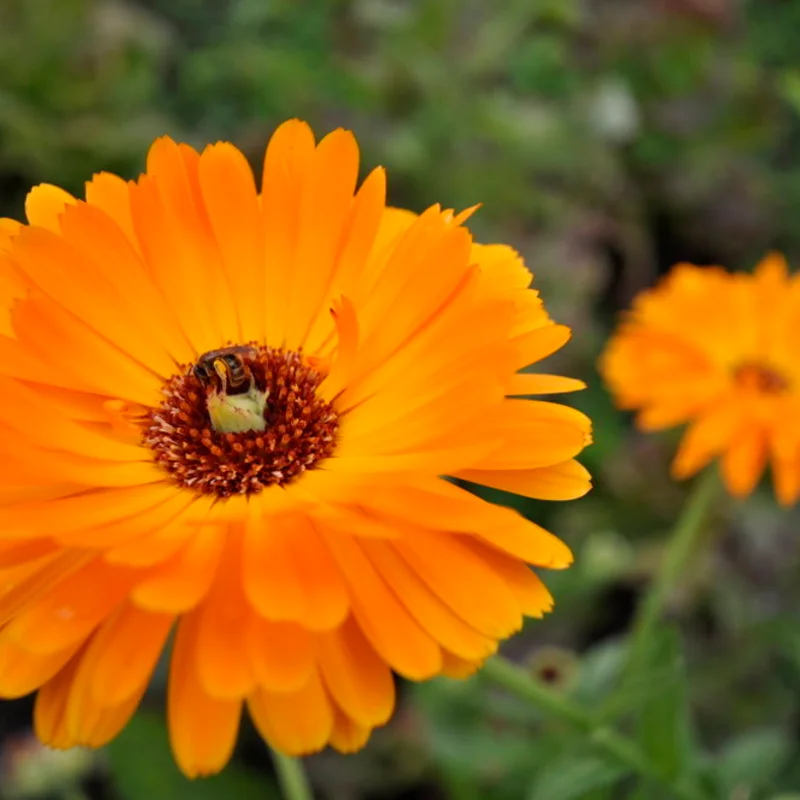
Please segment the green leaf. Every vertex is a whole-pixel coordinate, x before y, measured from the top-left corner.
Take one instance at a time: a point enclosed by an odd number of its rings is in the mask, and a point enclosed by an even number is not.
[[[657,661],[649,656],[643,663],[639,672],[627,677],[621,691],[610,692],[604,697],[600,697],[598,702],[603,702],[599,714],[603,721],[610,722],[632,713],[639,714],[649,706],[650,702],[662,695],[667,688],[672,686],[677,681],[683,681],[685,689],[686,676],[682,674],[682,670],[676,672],[676,665],[683,662],[673,660]],[[625,652],[621,651],[617,672],[621,674],[624,661]]]
[[[559,760],[551,764],[538,774],[527,796],[527,800],[587,800],[591,797],[595,797],[597,792],[614,784],[625,774],[624,770],[616,764],[608,762],[599,757],[587,755],[577,757],[571,756]]]
[[[688,688],[680,640],[676,631],[668,629],[655,636],[651,644],[644,670],[646,674],[652,671],[660,673],[662,677],[652,685],[653,690],[644,695],[638,719],[638,733],[642,748],[659,771],[671,781],[685,774],[690,770],[692,759],[692,742],[688,704]]]
[[[174,763],[167,737],[164,719],[159,713],[145,710],[137,713],[124,730],[106,749],[116,790],[122,800],[218,800],[223,797],[257,797],[266,800],[279,800],[278,791],[265,779],[231,764],[220,775],[194,780],[185,779]]]
[[[761,730],[748,731],[730,743],[720,755],[717,762],[717,770],[720,779],[728,794],[737,789],[751,790],[757,787],[769,787],[776,776],[791,756],[793,751],[791,740],[782,730],[766,728]]]
[[[581,658],[578,683],[574,692],[575,697],[587,706],[595,708],[606,698],[615,686],[621,672],[625,654],[625,649],[622,642],[616,641],[604,642],[594,647]]]
[[[504,788],[519,784],[517,798],[536,772],[555,757],[556,742],[550,736],[531,738],[531,710],[505,693],[498,694],[480,680],[460,681],[438,679],[415,685],[412,689],[416,710],[426,718],[425,747],[439,768],[448,774],[448,788],[455,798],[467,792],[461,784],[471,783],[482,791],[487,783],[494,783],[501,775]],[[450,786],[455,779],[461,788]]]

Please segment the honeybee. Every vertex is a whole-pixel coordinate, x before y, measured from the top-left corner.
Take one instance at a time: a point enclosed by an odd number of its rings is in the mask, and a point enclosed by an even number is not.
[[[191,369],[192,373],[207,390],[211,389],[229,395],[239,394],[248,392],[254,384],[254,378],[250,367],[245,359],[258,359],[258,350],[250,346],[232,346],[209,351],[201,355]]]
[[[205,352],[189,370],[205,389],[207,410],[214,430],[225,433],[232,433],[264,430],[266,426],[264,414],[269,390],[262,391],[258,388],[248,360],[256,360],[259,356],[258,350],[250,346],[233,346]]]

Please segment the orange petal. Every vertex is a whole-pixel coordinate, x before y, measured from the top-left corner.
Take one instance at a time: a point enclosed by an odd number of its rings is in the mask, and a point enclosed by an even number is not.
[[[113,396],[145,405],[157,405],[161,398],[162,380],[108,341],[103,335],[44,294],[33,289],[25,301],[12,308],[12,322],[18,339],[32,355],[47,365],[47,375],[54,373],[60,378],[56,385]],[[30,376],[42,383],[44,374]],[[60,347],[54,348],[52,342],[58,342]]]
[[[235,746],[241,712],[241,701],[237,699],[220,699],[209,696],[202,687],[196,668],[196,648],[197,622],[196,615],[188,615],[180,622],[175,640],[170,667],[167,709],[170,741],[176,761],[183,773],[189,778],[215,773],[222,769],[230,758]]]
[[[28,192],[25,202],[25,208],[26,216],[30,225],[44,228],[58,232],[59,228],[59,217],[67,205],[75,203],[76,199],[70,194],[61,188],[51,184],[44,183],[36,186]]]
[[[349,603],[346,588],[340,570],[332,558],[327,546],[308,517],[297,512],[267,516],[254,515],[249,522],[245,537],[243,574],[245,591],[254,608],[263,616],[274,621],[295,621],[312,630],[323,630],[337,627],[346,617]]]
[[[520,604],[504,581],[493,568],[454,536],[432,531],[424,531],[412,536],[408,535],[391,544],[408,564],[447,605],[467,623],[486,635],[497,639],[504,638],[519,630],[522,624]],[[474,587],[481,587],[477,593]]]
[[[521,396],[526,395],[530,396],[578,391],[586,388],[586,384],[582,381],[556,375],[524,373],[514,375],[509,383],[506,394],[510,396]]]
[[[391,715],[394,707],[394,685],[391,672],[386,664],[375,652],[352,617],[337,631],[321,634],[319,662],[321,673],[326,686],[338,706],[354,721],[366,727],[371,727],[385,723]]]
[[[185,545],[195,535],[197,526],[209,519],[213,506],[213,499],[209,497],[194,497],[189,494],[175,493],[175,497],[166,508],[162,506],[158,507],[159,522],[152,526],[142,525],[140,531],[149,531],[129,541],[124,541],[116,546],[110,543],[103,556],[108,562],[135,566],[149,566],[166,561]],[[143,512],[142,521],[153,521],[151,516],[146,520]]]
[[[118,215],[87,204],[79,204],[68,209],[61,219],[62,236],[92,262],[115,293],[115,306],[126,308],[134,320],[147,308],[147,325],[139,328],[142,338],[165,350],[176,365],[193,360],[196,354],[179,325],[175,312],[168,305],[164,296],[154,282],[138,249],[138,240],[126,226],[133,223],[128,220],[120,220]],[[125,194],[124,202],[130,215],[129,189],[126,183],[122,188]],[[109,262],[114,264],[113,270],[106,269]]]
[[[0,524],[10,539],[14,533],[20,538],[36,538],[48,535],[66,539],[72,534],[80,534],[82,530],[93,530],[108,527],[109,536],[113,530],[111,526],[119,525],[125,535],[130,534],[130,523],[134,523],[139,514],[146,515],[154,509],[175,496],[175,487],[164,486],[141,486],[101,489],[36,503],[25,503],[0,510]],[[146,534],[147,528],[143,527],[141,532]]]
[[[111,707],[121,705],[147,684],[165,644],[174,619],[171,615],[143,611],[126,602],[117,614],[108,620],[92,638],[85,657],[91,664],[90,686],[94,700],[102,706]]]
[[[462,543],[488,565],[499,575],[511,591],[524,616],[540,618],[553,608],[554,602],[551,594],[537,574],[523,562],[498,551],[478,541],[461,539]]]
[[[82,652],[78,652],[64,668],[40,690],[37,696],[34,713],[34,723],[36,732],[41,741],[54,748],[63,749],[79,745],[87,745],[91,747],[100,747],[116,736],[128,721],[138,705],[146,686],[142,686],[139,691],[120,705],[109,707],[100,706],[92,699]]]
[[[198,172],[200,186],[212,229],[219,248],[225,271],[237,304],[242,341],[264,342],[264,307],[265,301],[263,232],[254,177],[246,158],[236,147],[227,143],[219,143],[206,148],[200,156]]]
[[[513,510],[491,504],[449,482],[439,479],[419,486],[373,487],[370,492],[370,505],[383,516],[400,519],[425,528],[454,531],[474,534],[500,549],[535,565],[553,568],[564,568],[572,562],[572,555],[568,547],[555,536]]]
[[[7,218],[0,217],[0,252],[9,250],[14,239],[22,229],[22,224],[15,220]]]
[[[176,144],[167,137],[160,137],[150,148],[147,159],[147,175],[153,179],[157,197],[153,211],[158,217],[140,215],[136,220],[138,233],[149,237],[148,242],[159,249],[149,249],[142,243],[155,277],[165,289],[171,305],[187,322],[191,316],[204,323],[206,332],[215,331],[217,339],[203,346],[200,341],[192,341],[202,352],[229,341],[242,341],[237,311],[232,292],[205,209],[198,174],[200,158],[194,149],[184,144]],[[191,285],[176,282],[177,277],[187,278]],[[187,302],[200,304],[187,309]]]
[[[53,542],[43,539],[44,540],[20,541],[0,541],[0,569],[16,566],[55,553],[59,547]]]
[[[74,678],[80,664],[80,651],[51,679],[37,693],[34,709],[34,729],[37,737],[43,744],[56,749],[66,749],[76,744],[66,725],[66,711],[69,694]]]
[[[461,658],[451,653],[445,652],[444,657],[443,674],[449,678],[457,680],[463,680],[472,676],[482,665],[483,661],[472,661]]]
[[[358,175],[358,147],[352,132],[338,129],[324,137],[319,143],[314,153],[307,178],[301,189],[296,251],[287,289],[286,329],[284,343],[289,350],[303,347],[314,322],[323,311],[322,307],[335,280],[340,246],[350,209]]]
[[[69,688],[64,716],[64,723],[70,740],[76,744],[100,748],[117,735],[127,723],[139,704],[147,688],[147,681],[143,680],[128,697],[118,704],[107,706],[98,702],[93,694],[92,680],[94,676],[93,664],[87,649],[79,658],[79,663]]]
[[[342,440],[335,454],[341,459],[361,455],[416,452],[436,449],[444,441],[480,441],[486,438],[485,429],[480,427],[481,420],[494,412],[502,394],[501,382],[482,377],[469,376],[452,380],[436,381],[415,391],[413,386],[403,395],[387,392],[371,398],[345,417],[340,428]]]
[[[514,341],[519,354],[516,366],[522,368],[539,361],[545,358],[560,349],[571,337],[571,330],[565,325],[548,324],[534,329],[518,337]]]
[[[439,211],[433,210],[419,217],[399,242],[361,315],[365,332],[364,343],[365,364],[374,365],[381,363],[422,333],[430,333],[429,326],[458,295],[469,275],[470,234],[465,228],[449,227]],[[425,293],[419,291],[420,280],[425,280]]]
[[[315,666],[317,655],[317,642],[315,637],[305,629],[295,624],[286,622],[271,622],[251,613],[246,636],[246,646],[245,651],[251,663],[258,682],[265,690],[278,693],[296,692],[307,683]]]
[[[3,256],[3,252],[11,252],[12,242],[17,236],[22,226],[12,234],[0,225],[0,310],[0,333],[4,336],[14,337],[14,331],[10,312],[13,305],[27,294],[27,288],[24,279],[10,258]],[[4,222],[0,218],[0,223]]]
[[[141,309],[129,302],[130,290],[108,277],[107,265],[97,260],[91,248],[94,243],[83,240],[79,232],[88,207],[82,205],[65,213],[62,225],[70,235],[60,236],[50,231],[31,228],[23,232],[16,240],[13,255],[15,262],[28,279],[63,308],[116,347],[124,355],[163,379],[173,374],[175,364],[161,342],[152,332],[158,325],[141,326]]]
[[[386,582],[423,628],[443,647],[466,658],[486,658],[496,650],[496,641],[480,633],[455,614],[452,609],[438,598],[389,544],[378,541],[369,541],[362,544],[365,551]]]
[[[367,558],[358,540],[353,537],[331,533],[325,537],[348,582],[353,604],[353,612],[358,623],[374,648],[400,675],[417,680],[429,678],[441,669],[440,647],[417,623],[396,596],[384,582]]]
[[[30,693],[46,683],[63,668],[77,650],[80,645],[73,645],[57,652],[39,653],[31,652],[7,634],[6,629],[0,632],[0,696],[4,698],[18,698]]]
[[[330,745],[340,753],[347,754],[356,752],[364,747],[370,736],[372,728],[364,726],[358,724],[338,709],[335,709],[334,723],[330,738]]]
[[[331,369],[319,389],[320,396],[330,401],[345,388],[351,377],[356,362],[359,334],[358,320],[355,308],[351,300],[343,295],[338,303],[334,303],[331,311],[338,336],[336,354]]]
[[[354,296],[363,333],[357,373],[343,398],[344,408],[352,408],[375,394],[378,389],[399,385],[406,392],[415,385],[430,386],[432,378],[442,371],[452,371],[460,361],[467,361],[474,370],[476,351],[493,341],[502,341],[508,334],[510,317],[505,303],[476,304],[478,269],[469,266],[469,236],[464,229],[448,229],[439,212],[432,208],[421,217],[403,237],[369,302],[360,303],[358,294]],[[422,300],[417,286],[435,280]],[[479,313],[482,323],[478,330],[468,322]]]
[[[506,400],[498,413],[496,430],[498,438],[502,437],[504,445],[493,453],[470,466],[477,469],[528,469],[548,466],[566,461],[576,455],[591,441],[589,420],[584,414],[566,406],[548,402],[528,400]]]
[[[77,744],[93,748],[99,748],[103,747],[116,737],[128,723],[139,706],[147,688],[145,683],[131,696],[119,705],[108,707],[97,705],[90,699],[86,701],[85,705],[76,707],[78,728],[75,740]]]
[[[723,480],[729,492],[736,497],[745,497],[752,492],[763,473],[767,463],[768,455],[768,448],[765,432],[754,426],[740,431],[736,437],[729,443],[721,458],[721,469]]]
[[[108,433],[92,429],[78,422],[72,421],[49,403],[46,395],[29,388],[19,381],[0,376],[0,420],[21,434],[33,443],[51,450],[62,450],[79,456],[106,461],[128,462],[140,466],[151,461],[149,452],[141,447],[116,441]]]
[[[571,500],[585,495],[591,487],[589,472],[574,459],[562,463],[536,469],[522,470],[462,470],[453,476],[478,484],[537,499],[550,500]]]
[[[459,446],[429,448],[416,452],[384,455],[350,456],[343,457],[335,456],[324,462],[325,468],[334,471],[353,474],[394,473],[404,473],[422,471],[435,474],[448,474],[463,469],[465,465],[479,463],[491,453],[496,452],[499,442],[495,439]]]
[[[266,342],[272,346],[282,346],[285,340],[287,311],[286,300],[297,243],[300,213],[300,196],[314,157],[314,137],[308,125],[298,120],[290,120],[279,126],[270,139],[264,159],[261,196],[264,237],[265,291],[265,326]]]
[[[124,559],[109,557],[125,548],[134,549],[154,531],[161,533],[170,531],[173,525],[184,525],[197,520],[201,504],[189,494],[175,491],[175,487],[164,484],[158,487],[153,487],[152,498],[153,504],[130,516],[101,526],[89,527],[83,531],[69,532],[58,537],[59,541],[70,546],[93,548],[110,548],[103,555],[110,563],[126,563]],[[163,559],[152,553],[152,558],[138,562],[134,559],[128,563],[150,564]]]
[[[307,683],[299,690],[287,693],[273,693],[259,688],[248,699],[248,709],[255,725],[261,735],[271,746],[288,755],[301,756],[321,750],[327,742],[332,732],[334,716],[333,709],[318,673],[314,672]]]
[[[96,173],[86,184],[85,191],[86,202],[90,205],[94,206],[101,210],[112,219],[125,235],[133,247],[138,245],[133,226],[130,205],[129,183],[118,176],[107,172]]]
[[[196,657],[197,661],[196,670],[202,687],[210,696],[220,698],[239,698],[248,694],[254,687],[256,678],[250,659],[245,657],[247,636],[250,620],[250,610],[241,586],[241,542],[238,530],[231,529],[228,534],[225,548],[213,583],[207,595],[197,609]]]
[[[50,591],[40,597],[26,609],[20,612],[7,626],[5,633],[31,651],[41,653],[55,653],[80,642],[121,602],[129,590],[134,578],[130,571],[96,561],[58,581]]]
[[[794,460],[773,458],[772,470],[775,486],[775,493],[780,504],[785,507],[790,507],[795,504],[800,496],[800,455]]]
[[[731,397],[727,402],[720,403],[698,418],[687,428],[671,466],[672,476],[680,480],[688,477],[700,470],[725,448],[742,425],[742,406]]]
[[[359,189],[350,207],[350,212],[342,238],[343,244],[339,254],[336,274],[331,286],[331,296],[348,295],[355,290],[360,276],[366,265],[376,237],[384,210],[386,189],[386,176],[383,168],[376,168],[369,175]],[[332,333],[331,321],[321,312],[313,323],[307,341],[308,352],[317,353]]]
[[[95,558],[94,554],[78,551],[58,550],[32,561],[2,570],[2,592],[0,592],[0,625],[5,624],[21,611],[32,606],[51,591],[56,583],[90,564]]]
[[[130,595],[134,603],[144,609],[157,612],[176,613],[186,611],[196,606],[205,596],[214,578],[225,537],[224,530],[214,524],[199,527],[183,548],[167,561],[155,568],[148,577],[137,584]]]
[[[206,295],[210,283],[203,271],[205,259],[198,264],[191,262],[178,241],[180,235],[167,212],[156,182],[152,177],[145,175],[131,189],[131,207],[134,226],[148,273],[177,321],[184,336],[190,344],[194,359],[201,353],[219,346],[228,339],[238,336],[236,331],[228,331],[226,337],[211,316],[209,306],[214,300]]]

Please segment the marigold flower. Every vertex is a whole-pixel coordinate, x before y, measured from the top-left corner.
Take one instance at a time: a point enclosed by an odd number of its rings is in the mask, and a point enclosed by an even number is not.
[[[101,746],[120,730],[135,710],[171,631],[175,631],[168,690],[168,722],[175,758],[187,776],[219,771],[233,750],[243,702],[266,741],[283,752],[302,755],[330,745],[343,752],[357,750],[394,709],[393,671],[412,680],[471,673],[528,617],[542,616],[553,600],[529,565],[563,569],[572,559],[564,543],[515,511],[483,501],[447,476],[543,499],[569,499],[588,491],[588,474],[573,458],[589,441],[589,422],[582,413],[555,403],[520,397],[581,389],[578,380],[517,371],[561,348],[570,330],[550,321],[518,255],[507,246],[474,244],[461,216],[434,206],[419,216],[385,207],[385,172],[376,168],[357,189],[358,149],[352,134],[338,129],[316,144],[308,125],[294,120],[279,127],[267,147],[260,194],[243,154],[222,142],[199,152],[164,137],[151,146],[145,174],[133,183],[102,172],[87,184],[85,202],[45,184],[27,196],[27,226],[4,219],[0,236],[0,412],[3,485],[0,519],[0,695],[13,698],[38,689],[34,719],[38,736],[53,747]]]
[[[733,496],[748,496],[770,462],[777,497],[784,506],[794,504],[800,493],[800,361],[796,347],[800,339],[800,280],[789,274],[783,257],[773,253],[764,258],[752,274],[731,274],[718,267],[702,268],[687,264],[678,264],[658,286],[639,295],[600,359],[600,369],[620,408],[638,410],[637,423],[642,430],[656,430],[689,423],[672,464],[672,475],[679,479],[689,477],[719,456],[724,484]]]

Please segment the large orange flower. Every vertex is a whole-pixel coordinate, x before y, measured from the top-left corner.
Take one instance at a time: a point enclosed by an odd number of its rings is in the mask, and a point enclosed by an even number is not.
[[[679,264],[658,287],[640,294],[601,358],[601,370],[621,408],[638,410],[637,425],[646,431],[690,423],[671,467],[675,478],[689,477],[720,455],[722,476],[729,491],[736,496],[749,495],[770,461],[778,500],[785,505],[793,504],[800,494],[800,279],[789,276],[784,259],[774,254],[765,258],[752,274],[732,274],[721,269]]]
[[[560,404],[516,397],[580,389],[579,381],[517,371],[559,349],[570,332],[549,320],[518,256],[506,246],[474,244],[461,216],[433,206],[420,216],[385,208],[385,173],[375,169],[357,190],[358,150],[352,134],[338,129],[316,145],[307,125],[293,120],[278,128],[267,148],[260,195],[243,154],[226,142],[197,151],[164,138],[152,145],[145,174],[134,183],[103,173],[89,181],[83,202],[52,186],[39,186],[27,197],[27,226],[3,220],[0,244],[0,467],[3,477],[0,511],[0,693],[9,698],[39,689],[34,720],[40,737],[52,746],[101,745],[118,733],[137,706],[171,630],[175,631],[168,691],[169,734],[178,764],[188,776],[218,771],[232,753],[243,702],[268,743],[292,755],[332,746],[342,751],[357,750],[394,709],[393,671],[412,680],[467,674],[496,650],[497,642],[552,607],[550,594],[528,565],[561,569],[571,562],[570,550],[554,536],[508,508],[491,505],[442,476],[451,476],[536,498],[569,499],[589,489],[587,472],[572,459],[590,439],[586,417]]]

